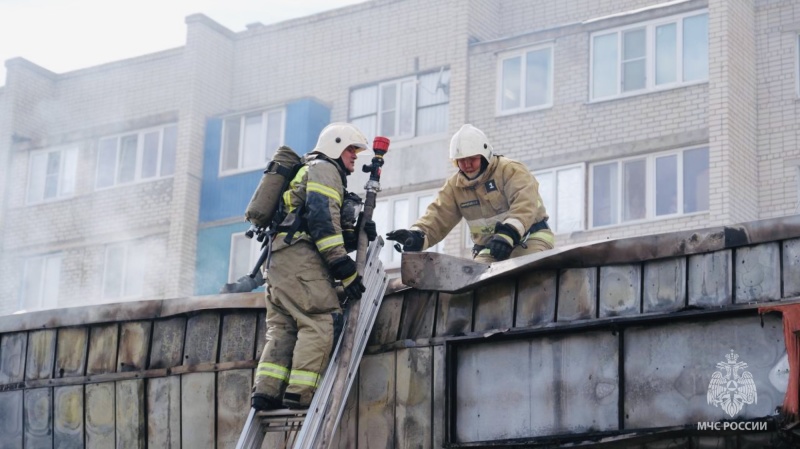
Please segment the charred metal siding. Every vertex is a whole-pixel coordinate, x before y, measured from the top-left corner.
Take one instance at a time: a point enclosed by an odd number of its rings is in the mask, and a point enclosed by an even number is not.
[[[335,448],[451,447],[557,445],[568,442],[589,447],[635,447],[664,438],[682,448],[702,441],[742,448],[775,440],[775,431],[728,436],[716,435],[693,436],[687,426],[727,418],[721,409],[706,403],[707,387],[716,366],[733,349],[748,366],[758,390],[758,402],[746,405],[736,419],[768,418],[783,401],[789,373],[780,315],[758,314],[760,304],[799,304],[795,283],[800,274],[800,216],[732,226],[741,232],[716,233],[716,229],[657,235],[554,250],[516,263],[498,264],[489,275],[474,273],[456,289],[411,289],[395,281],[385,297],[335,440]],[[265,342],[263,294],[252,293],[115,304],[37,312],[0,319],[0,448],[39,447],[74,447],[233,448],[248,410],[253,371]],[[446,256],[427,254],[431,278],[409,279],[405,282],[439,279],[441,283],[460,280]],[[281,444],[283,434],[268,434],[268,444]],[[702,236],[725,235],[716,246]],[[460,274],[474,267],[463,259]],[[667,438],[655,432],[672,429]]]

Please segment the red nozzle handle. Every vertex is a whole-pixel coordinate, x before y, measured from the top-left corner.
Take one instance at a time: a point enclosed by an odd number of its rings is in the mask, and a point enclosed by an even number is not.
[[[388,138],[380,136],[374,137],[373,146],[373,152],[387,152],[390,142]]]

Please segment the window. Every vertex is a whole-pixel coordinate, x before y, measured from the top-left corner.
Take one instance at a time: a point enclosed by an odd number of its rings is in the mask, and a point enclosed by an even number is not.
[[[229,264],[228,282],[232,283],[251,272],[261,252],[261,243],[256,238],[248,239],[243,232],[231,235],[231,244]]]
[[[392,230],[401,229],[407,229],[420,217],[424,214],[427,207],[436,197],[438,190],[416,192],[408,194],[392,196],[377,201],[373,213],[373,219],[376,223],[380,235]],[[381,253],[381,260],[387,268],[396,268],[400,266],[401,256],[393,247],[394,242],[388,240]],[[442,241],[426,251],[441,252],[443,248]]]
[[[35,151],[30,153],[27,199],[28,205],[56,199],[70,197],[74,194],[78,149],[75,147],[63,148]]]
[[[447,132],[449,105],[449,87],[450,71],[442,69],[438,71],[380,83],[352,90],[350,94],[350,112],[349,121],[363,131],[370,138],[379,135],[391,138],[401,139]]]
[[[22,292],[19,305],[21,310],[33,310],[55,308],[58,303],[58,292],[60,281],[61,262],[62,258],[61,254],[50,254],[48,255],[33,257],[25,260],[24,266]]]
[[[498,69],[498,95],[497,102],[498,114],[507,114],[544,108],[552,106],[553,76],[553,50],[552,46],[541,48],[529,49],[500,57]]]
[[[593,34],[591,40],[591,96],[593,100],[611,98],[673,87],[708,80],[708,13],[691,13],[609,31],[604,31]]]
[[[174,174],[176,149],[177,145],[177,125],[171,125],[166,127],[135,132],[112,137],[104,138],[99,141],[96,185],[98,189],[167,177]]]
[[[141,297],[143,292],[144,274],[147,261],[143,245],[139,243],[112,244],[106,248],[104,263],[103,288],[103,297],[107,299]]]
[[[630,158],[622,160],[598,163],[591,166],[591,227],[599,227],[698,212],[707,211],[709,207],[709,159],[708,148],[695,148],[681,151]]]
[[[285,113],[283,109],[275,109],[266,111],[249,113],[226,118],[223,123],[222,144],[222,150],[220,164],[220,175],[226,175],[255,170],[263,170],[276,151],[284,142],[284,129]]]
[[[548,224],[554,233],[566,233],[583,230],[584,219],[584,166],[581,164],[538,171],[533,174],[539,182],[539,193],[549,216]]]

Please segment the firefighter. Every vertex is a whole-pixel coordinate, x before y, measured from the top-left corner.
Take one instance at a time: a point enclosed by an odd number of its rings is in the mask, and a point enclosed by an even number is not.
[[[257,369],[251,399],[251,407],[261,410],[281,408],[307,408],[327,366],[342,322],[342,311],[334,282],[340,280],[346,297],[355,300],[360,298],[365,289],[353,259],[347,254],[355,249],[353,239],[344,240],[341,219],[342,208],[346,197],[346,176],[353,172],[358,153],[367,148],[367,138],[355,126],[345,123],[332,123],[322,130],[313,149],[283,195],[277,230],[271,242],[271,252],[266,273],[268,287],[266,296],[267,324],[266,344]],[[376,234],[374,222],[369,221],[363,225],[370,239],[374,239]]]
[[[422,217],[408,229],[399,229],[387,233],[387,239],[401,242],[403,251],[422,251],[440,242],[458,223],[462,217],[466,220],[474,245],[472,254],[475,261],[490,263],[554,248],[554,236],[547,224],[548,216],[538,190],[538,181],[522,163],[494,154],[492,147],[483,131],[467,123],[451,138],[449,154],[458,171],[448,179]]]

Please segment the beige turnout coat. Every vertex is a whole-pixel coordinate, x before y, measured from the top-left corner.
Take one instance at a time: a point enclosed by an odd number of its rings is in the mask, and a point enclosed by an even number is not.
[[[428,207],[425,213],[410,229],[422,231],[426,235],[423,249],[433,246],[442,240],[459,222],[463,217],[467,222],[472,239],[475,244],[485,246],[494,234],[495,223],[500,222],[513,226],[525,240],[526,235],[533,225],[539,223],[548,218],[546,210],[538,191],[538,181],[522,163],[497,155],[493,155],[486,170],[475,179],[470,180],[460,171],[451,176],[440,190],[437,197]],[[541,246],[538,250],[553,248],[553,234],[548,228],[530,234],[527,239],[534,246]],[[511,257],[521,255],[517,247]]]

